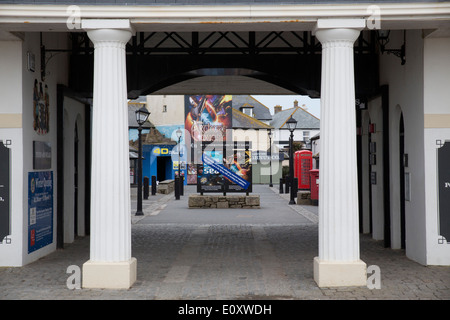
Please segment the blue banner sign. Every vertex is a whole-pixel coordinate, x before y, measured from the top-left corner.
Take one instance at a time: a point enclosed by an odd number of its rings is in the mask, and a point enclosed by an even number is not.
[[[28,254],[52,243],[53,241],[53,171],[47,171],[45,172],[29,172],[28,175]]]

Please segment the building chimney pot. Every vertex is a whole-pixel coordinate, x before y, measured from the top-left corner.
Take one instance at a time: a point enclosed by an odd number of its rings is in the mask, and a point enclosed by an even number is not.
[[[282,106],[278,105],[277,104],[274,108],[274,113],[277,114],[277,113],[282,111]]]

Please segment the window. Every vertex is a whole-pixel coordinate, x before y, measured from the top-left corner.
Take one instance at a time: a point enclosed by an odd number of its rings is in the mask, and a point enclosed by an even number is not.
[[[242,108],[242,112],[247,115],[251,117],[253,117],[253,108]]]
[[[163,109],[162,112],[167,112],[167,105],[163,105]]]
[[[305,142],[310,140],[310,131],[303,131],[303,141],[305,141]]]

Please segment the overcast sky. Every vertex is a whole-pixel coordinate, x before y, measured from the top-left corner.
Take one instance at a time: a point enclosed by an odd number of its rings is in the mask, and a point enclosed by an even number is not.
[[[307,96],[295,95],[252,95],[252,97],[259,101],[270,109],[272,114],[274,113],[274,106],[279,105],[283,106],[283,110],[293,107],[295,100],[298,100],[298,104],[301,108],[304,103],[308,112],[309,112],[315,116],[320,119],[320,99],[312,99]]]

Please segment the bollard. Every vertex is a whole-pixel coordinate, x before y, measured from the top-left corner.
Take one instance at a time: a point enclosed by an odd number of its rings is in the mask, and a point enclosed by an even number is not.
[[[289,177],[285,177],[285,193],[288,194],[289,194],[290,186],[290,181]]]
[[[180,179],[180,195],[183,196],[184,194],[184,175],[182,175]]]
[[[284,179],[282,178],[280,178],[279,189],[279,193],[282,194],[283,194],[284,188],[283,183]]]
[[[292,188],[294,193],[294,198],[298,197],[297,196],[298,190],[298,178],[294,178],[293,184]]]
[[[144,180],[144,192],[143,190],[144,194],[143,196],[145,201],[146,200],[147,200],[149,196],[149,178],[145,176],[143,180]]]
[[[152,176],[152,184],[151,182],[152,190],[152,195],[155,195],[156,194],[157,184],[156,180],[156,176]]]
[[[180,184],[179,186],[180,181],[179,177],[175,177],[175,183],[174,190],[175,196],[175,200],[180,200]]]

